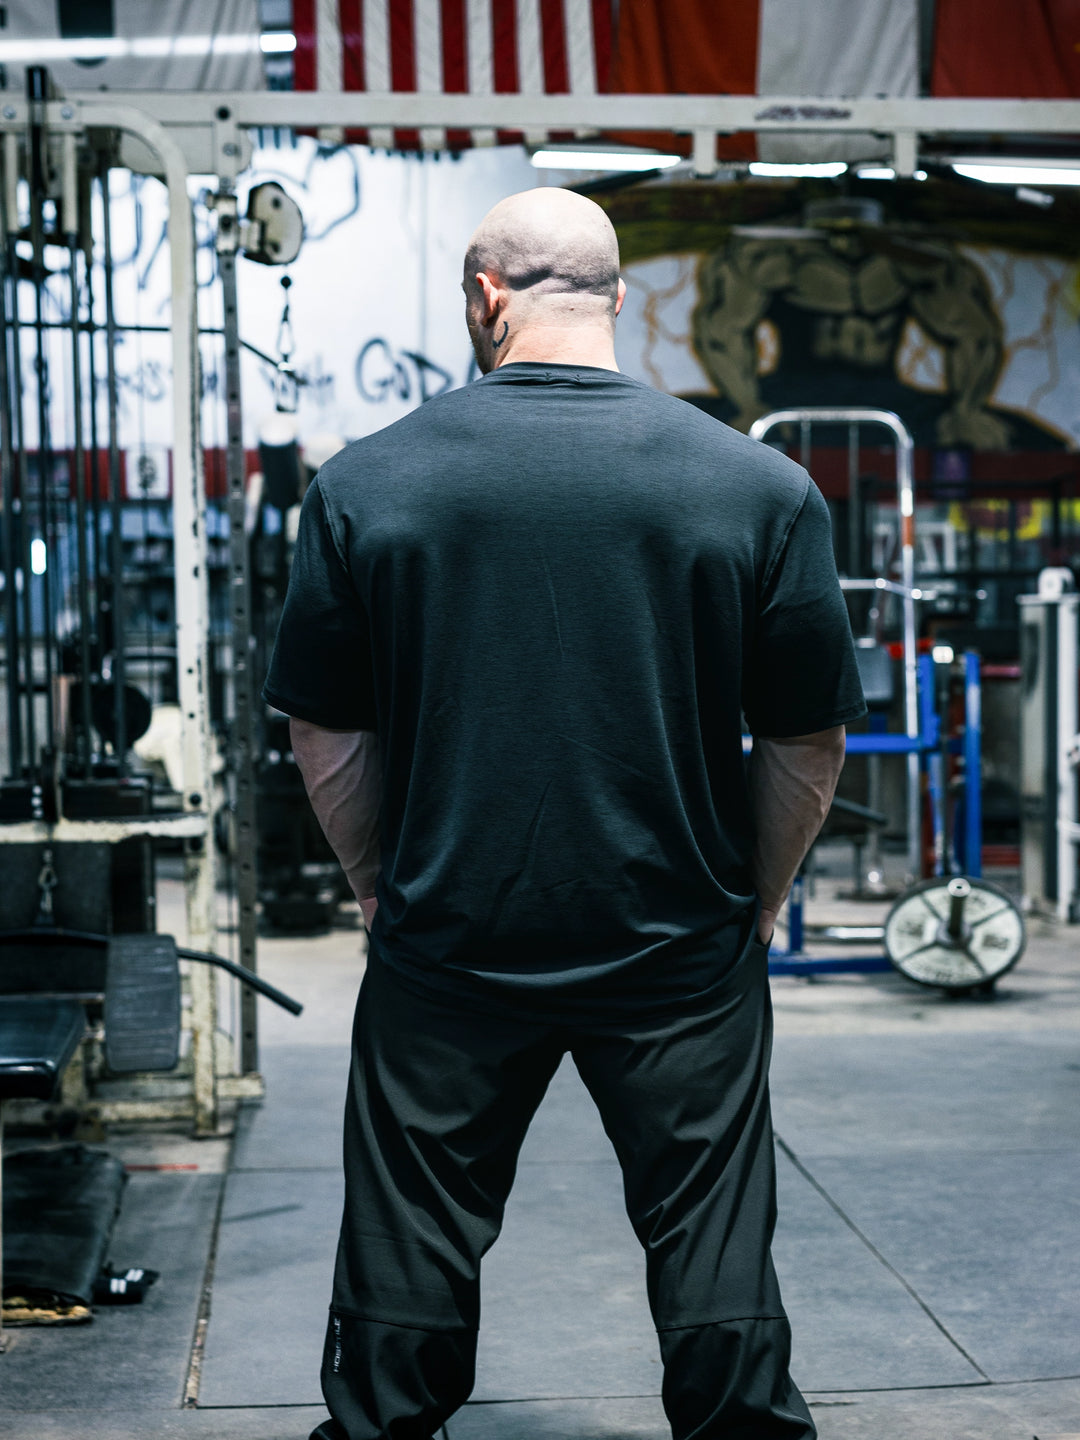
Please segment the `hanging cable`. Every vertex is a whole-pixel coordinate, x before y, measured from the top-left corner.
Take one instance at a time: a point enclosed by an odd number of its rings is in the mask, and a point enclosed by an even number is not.
[[[289,274],[283,274],[280,282],[283,293],[283,307],[277,334],[277,358],[273,387],[275,410],[282,413],[296,413],[298,408],[299,390],[298,380],[292,358],[295,348],[295,341],[292,327],[289,294],[292,283]]]

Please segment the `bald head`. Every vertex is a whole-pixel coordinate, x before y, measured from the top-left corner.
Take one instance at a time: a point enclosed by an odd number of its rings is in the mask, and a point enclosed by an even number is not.
[[[550,187],[522,192],[502,200],[487,214],[471,238],[465,255],[464,286],[467,299],[469,326],[482,368],[486,368],[479,342],[498,337],[478,334],[479,317],[491,309],[490,296],[492,289],[502,298],[496,316],[500,330],[539,328],[603,327],[610,337],[620,295],[618,244],[613,226],[604,211],[592,201],[562,188]]]
[[[553,187],[534,189],[508,197],[496,205],[483,220],[469,243],[465,259],[466,285],[479,271],[497,276],[510,290],[553,299],[593,296],[614,308],[619,272],[618,244],[613,226],[604,211],[592,201],[567,190]]]

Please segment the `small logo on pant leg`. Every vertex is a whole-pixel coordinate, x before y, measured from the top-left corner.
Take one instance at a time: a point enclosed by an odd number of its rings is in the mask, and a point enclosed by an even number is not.
[[[340,1318],[336,1316],[332,1318],[332,1322],[334,1337],[334,1352],[332,1366],[332,1373],[339,1373],[341,1368],[342,1355],[341,1322]]]

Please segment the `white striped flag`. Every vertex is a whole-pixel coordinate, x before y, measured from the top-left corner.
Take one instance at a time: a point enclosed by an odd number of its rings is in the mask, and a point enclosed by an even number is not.
[[[293,22],[298,44],[294,53],[294,85],[299,90],[467,94],[594,94],[608,89],[614,0],[293,0]],[[484,129],[462,130],[433,128],[348,130],[342,138],[386,149],[455,150],[498,143],[541,142],[550,136]]]

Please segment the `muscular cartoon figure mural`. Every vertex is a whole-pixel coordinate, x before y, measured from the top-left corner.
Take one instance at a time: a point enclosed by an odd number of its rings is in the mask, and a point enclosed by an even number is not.
[[[922,444],[997,449],[1029,441],[1030,423],[996,409],[990,402],[1005,355],[1002,323],[984,276],[977,266],[948,244],[890,239],[878,231],[822,228],[818,235],[802,230],[789,235],[731,234],[724,247],[703,258],[698,273],[699,298],[691,320],[694,349],[718,395],[693,399],[743,430],[762,414],[785,405],[867,404],[901,412]],[[898,358],[913,324],[940,351],[940,392],[907,386],[898,373]]]

